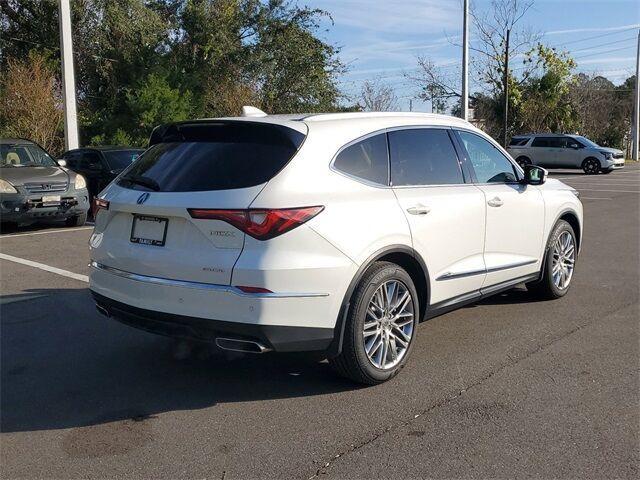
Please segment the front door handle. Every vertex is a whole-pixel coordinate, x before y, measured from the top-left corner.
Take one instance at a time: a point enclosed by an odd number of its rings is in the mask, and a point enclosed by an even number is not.
[[[499,207],[503,205],[503,201],[497,196],[487,202],[489,206],[494,207]]]
[[[429,213],[430,212],[430,208],[421,204],[420,204],[407,208],[407,212],[410,214],[415,215],[425,215]]]

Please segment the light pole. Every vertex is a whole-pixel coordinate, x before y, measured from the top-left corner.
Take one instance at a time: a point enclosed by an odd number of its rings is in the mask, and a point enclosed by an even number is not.
[[[640,124],[640,30],[638,36],[638,42],[636,60],[635,89],[634,114],[633,121],[633,135],[632,156],[633,160],[637,161],[639,160]]]
[[[463,49],[462,72],[461,108],[462,118],[468,121],[468,62],[469,43],[468,30],[468,0],[464,0],[463,32]]]
[[[63,100],[64,114],[65,150],[78,148],[79,144],[78,137],[77,115],[76,102],[74,70],[72,40],[70,5],[69,0],[59,0],[59,9],[60,43],[62,66]]]

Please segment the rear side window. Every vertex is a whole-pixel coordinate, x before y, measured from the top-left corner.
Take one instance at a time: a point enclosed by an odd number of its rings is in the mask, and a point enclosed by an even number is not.
[[[150,148],[124,172],[117,183],[127,188],[147,190],[148,188],[130,180],[142,176],[145,183],[157,184],[158,191],[173,192],[206,191],[245,188],[265,183],[278,173],[293,157],[305,138],[302,133],[284,126],[255,122],[229,121],[183,124],[174,124],[158,128],[152,135]]]
[[[389,132],[389,144],[391,164],[391,181],[393,186],[412,185],[439,185],[464,183],[463,177],[455,150],[446,129],[408,129]]]
[[[370,137],[344,148],[337,156],[334,162],[334,168],[351,176],[371,182],[383,185],[388,185],[388,148],[386,134],[383,133]]]
[[[512,138],[509,145],[512,146],[523,146],[528,142],[529,138],[524,138],[521,137],[517,138]]]
[[[550,147],[553,139],[549,137],[537,137],[533,139],[532,146],[534,147]]]

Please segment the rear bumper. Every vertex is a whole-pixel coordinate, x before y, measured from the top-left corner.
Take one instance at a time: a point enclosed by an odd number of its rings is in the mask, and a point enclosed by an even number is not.
[[[99,294],[92,290],[92,294],[100,312],[109,316],[127,325],[146,331],[171,337],[210,342],[214,342],[219,337],[259,342],[273,350],[281,352],[306,351],[319,351],[326,350],[333,339],[334,330],[330,328],[321,328],[252,324],[215,320],[167,313],[149,310],[136,307],[119,302]]]

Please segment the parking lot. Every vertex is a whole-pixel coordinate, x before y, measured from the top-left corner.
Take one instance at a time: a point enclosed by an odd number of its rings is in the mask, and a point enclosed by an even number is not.
[[[205,478],[409,478],[413,477],[470,478],[538,476],[548,478],[638,478],[640,466],[639,293],[640,168],[631,161],[625,169],[606,175],[586,176],[580,171],[554,171],[553,175],[579,190],[585,207],[584,242],[570,293],[556,302],[535,302],[521,288],[422,323],[410,363],[396,379],[380,386],[363,388],[337,378],[328,367],[297,356],[222,354],[197,348],[187,355],[170,340],[135,330],[97,314],[88,290],[88,240],[92,227],[68,228],[44,225],[0,235],[1,301],[1,477],[6,478],[36,477]]]

